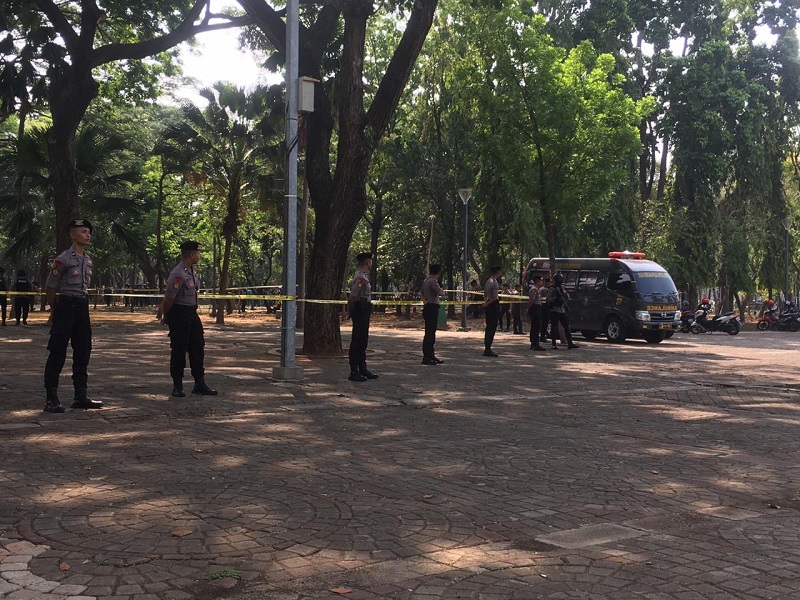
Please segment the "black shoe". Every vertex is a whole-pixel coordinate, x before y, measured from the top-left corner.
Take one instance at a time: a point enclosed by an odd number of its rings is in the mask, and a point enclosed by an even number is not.
[[[552,345],[552,350],[559,350],[559,349],[556,345]]]
[[[568,345],[568,349],[575,349],[580,348],[580,346],[576,344],[573,343]]]
[[[488,350],[488,349],[484,351],[483,356],[490,357],[498,357],[499,355],[491,350]]]
[[[367,377],[360,373],[360,372],[353,370],[351,370],[348,380],[356,382],[363,382],[367,380]]]
[[[65,413],[65,408],[61,404],[57,396],[57,388],[46,388],[47,395],[45,405],[43,409],[44,412],[53,413]]]
[[[184,386],[175,384],[173,387],[171,395],[173,397],[185,397],[186,395],[184,391],[183,387]]]
[[[100,401],[95,401],[85,397],[81,398],[75,398],[74,402],[72,403],[71,408],[76,409],[83,409],[87,410],[92,409],[100,409],[103,407],[103,403]]]
[[[426,365],[436,366],[439,364],[436,360],[427,358],[424,358],[421,363],[421,364]]]
[[[379,378],[380,377],[376,374],[372,373],[372,372],[365,368],[360,371],[360,374],[364,377],[369,380],[371,380]]]
[[[432,360],[436,362],[436,364],[443,364],[444,362],[444,361],[434,356]]]
[[[218,391],[213,389],[206,385],[204,381],[200,381],[195,383],[191,393],[194,394],[201,395],[216,396],[218,393]]]
[[[547,349],[541,346],[536,346],[535,348],[534,346],[534,351],[545,352],[547,351]]]

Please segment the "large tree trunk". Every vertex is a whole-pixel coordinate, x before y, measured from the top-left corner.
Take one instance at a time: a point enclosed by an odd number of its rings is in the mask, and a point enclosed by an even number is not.
[[[308,279],[308,298],[319,299],[341,299],[342,285],[346,277],[347,254],[350,240],[360,217],[352,211],[350,215],[339,213],[327,215],[322,222],[318,213],[309,271],[315,275]],[[307,326],[304,332],[303,354],[337,354],[341,352],[341,336],[339,322],[340,307],[334,304],[321,304],[307,302],[306,311]]]
[[[53,79],[48,89],[48,97],[52,118],[52,126],[47,136],[48,156],[48,168],[50,176],[56,222],[56,239],[57,249],[61,251],[70,245],[71,241],[66,227],[70,220],[79,217],[79,188],[83,175],[76,168],[74,146],[77,129],[91,102],[97,96],[99,85],[92,79],[90,69],[79,63],[70,67]]]
[[[309,263],[308,298],[327,300],[338,298],[344,280],[349,243],[356,226],[367,207],[365,188],[368,168],[374,147],[384,134],[400,100],[425,39],[433,21],[437,0],[416,0],[402,36],[369,107],[365,113],[363,68],[367,19],[376,11],[372,0],[349,0],[342,3],[326,3],[319,11],[312,28],[301,32],[300,67],[302,74],[323,80],[321,64],[327,57],[330,42],[339,34],[339,16],[344,16],[343,44],[335,84],[339,120],[334,119],[332,102],[326,95],[327,85],[315,85],[315,111],[307,115],[306,175],[316,219],[314,242]],[[336,305],[309,303],[307,307],[303,349],[304,353],[337,355],[341,352],[341,338]],[[278,13],[263,0],[238,0],[243,8],[279,51],[285,52],[285,25]],[[335,174],[331,174],[331,142],[334,126],[338,126]]]
[[[227,292],[230,261],[232,242],[232,234],[225,234],[225,245],[223,255],[222,265],[220,273],[219,294],[223,296]],[[216,324],[224,324],[225,306],[225,299],[217,299]]]

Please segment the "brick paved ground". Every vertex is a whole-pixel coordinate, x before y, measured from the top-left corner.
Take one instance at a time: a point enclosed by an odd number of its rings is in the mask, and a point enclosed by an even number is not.
[[[347,382],[345,359],[299,359],[308,377],[301,385],[270,381],[280,334],[276,322],[247,318],[219,328],[207,323],[209,382],[222,390],[218,398],[169,399],[166,332],[145,315],[97,316],[90,374],[91,395],[109,405],[96,413],[41,414],[46,328],[35,312],[30,326],[0,329],[0,445],[0,598],[72,600],[267,599],[527,599],[800,599],[800,372],[800,334],[744,332],[738,336],[682,336],[662,345],[583,343],[580,350],[533,354],[521,336],[497,334],[498,360],[481,357],[481,332],[439,334],[440,367],[420,366],[421,331],[407,328],[373,330],[370,360],[381,379],[361,384]],[[70,390],[66,374],[61,398]]]

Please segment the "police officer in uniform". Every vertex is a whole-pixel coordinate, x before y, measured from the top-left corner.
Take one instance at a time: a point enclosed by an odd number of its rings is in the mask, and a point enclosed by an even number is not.
[[[7,297],[5,293],[8,290],[5,278],[5,271],[3,267],[0,267],[0,309],[2,313],[2,326],[6,326],[7,310]]]
[[[172,397],[185,397],[183,386],[183,375],[188,351],[191,372],[195,382],[191,394],[208,395],[218,395],[217,391],[206,385],[204,378],[204,333],[201,321],[197,313],[199,277],[194,267],[200,260],[201,247],[197,241],[187,240],[180,245],[181,253],[181,261],[171,272],[167,280],[165,296],[163,303],[163,322],[168,325],[171,344],[170,371],[173,382]]]
[[[541,346],[539,338],[541,329],[542,315],[542,277],[539,275],[535,275],[530,288],[529,297],[529,301],[526,308],[530,318],[530,349],[536,351],[547,351]]]
[[[58,380],[66,359],[67,346],[71,342],[73,350],[72,376],[75,395],[71,408],[98,409],[103,407],[103,402],[87,399],[88,364],[91,352],[91,327],[89,315],[89,298],[88,291],[93,268],[92,258],[84,251],[92,236],[92,225],[87,219],[75,219],[69,222],[68,227],[73,245],[54,259],[46,284],[46,297],[52,312],[52,324],[48,346],[49,354],[45,367],[44,380],[47,395],[44,412],[63,413],[64,409],[57,396]]]
[[[369,371],[366,364],[366,351],[368,343],[370,316],[372,311],[371,298],[371,288],[368,276],[372,265],[372,253],[359,253],[356,258],[358,262],[358,269],[352,282],[347,304],[347,312],[345,318],[349,315],[352,320],[352,333],[349,351],[350,374],[348,379],[352,381],[361,382],[371,379],[377,379],[379,376]]]
[[[443,291],[439,284],[439,278],[441,271],[441,266],[437,264],[432,264],[429,269],[429,275],[422,284],[421,294],[424,306],[422,311],[425,327],[425,331],[422,345],[423,357],[422,364],[427,365],[436,365],[441,364],[444,362],[436,357],[434,347],[436,339],[436,334],[440,305],[439,298]]]
[[[576,349],[580,347],[573,342],[569,321],[568,308],[566,301],[570,298],[569,294],[564,287],[564,276],[560,273],[556,273],[553,279],[553,285],[548,292],[551,327],[552,349],[558,351],[557,341],[559,337],[559,322],[563,328],[568,344],[568,349]]]
[[[490,278],[487,280],[484,291],[484,297],[485,319],[486,325],[484,343],[485,341],[485,350],[482,356],[493,357],[499,356],[491,348],[499,322],[500,313],[499,290],[500,286],[498,281],[501,271],[501,267],[497,266],[490,269]]]
[[[27,320],[31,303],[31,296],[19,295],[14,297],[14,309],[16,321],[16,325],[20,326],[20,321],[22,318],[22,323],[27,325]],[[32,286],[26,274],[26,270],[19,270],[13,287],[14,291],[23,293],[32,291]]]

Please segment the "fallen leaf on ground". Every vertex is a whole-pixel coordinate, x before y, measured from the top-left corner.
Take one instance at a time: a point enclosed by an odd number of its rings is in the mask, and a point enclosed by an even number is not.
[[[422,496],[425,499],[429,499],[433,498],[433,494],[426,494]]]
[[[63,571],[67,571],[71,568],[69,564],[64,562],[60,563],[59,563],[58,567],[60,571],[65,572]]]
[[[177,530],[172,532],[172,536],[175,537],[184,537],[189,535],[193,533],[193,530],[190,530],[187,529],[183,530]]]
[[[342,587],[338,587],[336,588],[331,588],[329,591],[336,594],[347,594],[352,592],[354,590],[347,588]]]

